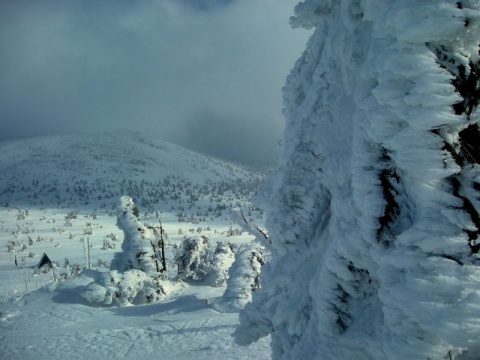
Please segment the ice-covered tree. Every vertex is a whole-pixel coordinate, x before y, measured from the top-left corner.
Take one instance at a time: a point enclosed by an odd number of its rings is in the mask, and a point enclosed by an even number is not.
[[[273,260],[262,269],[262,288],[241,314],[241,326],[236,333],[237,342],[245,344],[272,333],[273,358],[281,359],[474,359],[480,348],[480,262],[478,258],[480,225],[479,131],[478,126],[480,0],[307,0],[297,5],[293,26],[315,28],[306,49],[288,77],[284,92],[286,124],[283,155],[272,183],[267,220]]]
[[[213,253],[209,274],[208,278],[206,281],[210,286],[217,287],[224,285],[227,280],[229,276],[229,269],[234,261],[236,248],[233,244],[226,241],[217,242],[216,247]]]
[[[111,264],[111,270],[117,270],[121,272],[132,269],[140,270],[144,272],[148,275],[154,275],[158,273],[158,265],[151,241],[155,238],[153,231],[138,220],[139,213],[138,209],[135,205],[132,198],[124,195],[120,200],[120,204],[117,209],[117,226],[124,232],[124,239],[121,247],[122,251],[115,254]]]
[[[261,269],[265,262],[263,249],[257,242],[252,242],[241,245],[235,254],[235,258],[232,265],[228,270],[227,288],[222,296],[215,304],[216,309],[223,312],[236,312],[241,309],[252,300],[252,294],[256,291],[260,289],[259,277]]]
[[[175,255],[175,259],[178,269],[178,278],[182,279],[205,280],[209,274],[211,266],[210,261],[211,254],[209,250],[209,241],[207,236],[198,236],[196,237],[189,237],[184,240]]]

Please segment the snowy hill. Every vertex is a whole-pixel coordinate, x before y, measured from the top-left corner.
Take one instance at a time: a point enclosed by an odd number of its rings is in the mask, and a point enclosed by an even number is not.
[[[148,203],[147,194],[155,193],[163,182],[176,179],[198,186],[207,182],[233,184],[239,191],[248,192],[246,188],[242,189],[242,184],[254,191],[263,178],[261,174],[244,166],[204,155],[155,139],[149,139],[136,132],[124,131],[99,135],[81,136],[70,135],[46,137],[0,143],[0,204],[19,205],[40,205],[71,206],[79,202],[88,205],[106,206],[116,202],[121,194],[144,198]]]
[[[264,175],[247,167],[192,152],[177,146],[129,132],[120,132],[95,136],[57,136],[0,143],[0,288],[0,358],[17,359],[47,358],[52,359],[103,359],[112,357],[130,359],[153,355],[168,359],[270,359],[268,340],[245,349],[235,344],[231,335],[238,323],[238,313],[221,313],[213,305],[225,293],[228,274],[235,250],[255,239],[233,220],[233,208],[242,208],[249,222],[263,225],[263,211],[252,205],[252,199],[264,180]],[[115,304],[109,307],[91,301],[85,289],[98,289],[97,281],[110,272],[112,260],[124,249],[125,230],[118,227],[116,208],[124,195],[135,199],[138,210],[138,232],[163,225],[166,271],[161,276],[162,298],[142,305],[120,307]],[[202,271],[207,271],[206,279],[181,278],[175,258],[184,241],[196,238],[205,239],[202,250]],[[35,268],[46,253],[54,267]],[[151,249],[152,242],[145,238],[144,249]]]

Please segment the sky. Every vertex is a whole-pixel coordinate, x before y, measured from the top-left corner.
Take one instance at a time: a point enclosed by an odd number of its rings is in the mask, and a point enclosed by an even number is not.
[[[297,0],[63,0],[0,0],[0,141],[27,137],[73,133],[94,133],[124,129],[130,129],[195,150],[226,158],[243,161],[272,162],[279,156],[278,145],[283,129],[281,89],[290,70],[304,49],[309,33],[300,29],[290,29],[289,20]]]

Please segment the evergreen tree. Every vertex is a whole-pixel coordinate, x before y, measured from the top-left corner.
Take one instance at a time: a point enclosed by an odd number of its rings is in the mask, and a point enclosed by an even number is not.
[[[251,301],[253,292],[260,290],[259,276],[261,269],[265,262],[263,248],[255,242],[245,244],[241,245],[235,254],[234,262],[228,270],[227,288],[222,296],[215,304],[216,309],[223,312],[235,312],[243,308],[247,303]]]
[[[480,299],[479,235],[480,231],[480,166],[478,117],[479,81],[479,43],[480,5],[479,1],[419,0],[307,0],[297,6],[292,25],[315,29],[305,51],[288,77],[284,93],[286,124],[283,156],[273,182],[267,224],[273,259],[262,270],[262,286],[241,314],[241,326],[236,333],[238,343],[245,344],[271,333],[274,359],[313,358],[330,359],[473,359],[479,350],[480,320],[476,305]]]
[[[110,267],[111,270],[117,270],[121,272],[132,269],[142,270],[149,275],[155,275],[157,272],[156,257],[152,245],[152,241],[155,237],[151,229],[141,223],[138,219],[139,212],[131,197],[123,196],[120,200],[120,204],[117,209],[117,226],[124,232],[124,239],[121,248],[123,251],[115,254]]]
[[[207,236],[199,236],[197,237],[189,237],[184,240],[181,245],[175,256],[175,261],[178,267],[178,278],[182,279],[205,280],[209,274],[210,268],[210,259],[211,255],[209,249],[209,241]]]

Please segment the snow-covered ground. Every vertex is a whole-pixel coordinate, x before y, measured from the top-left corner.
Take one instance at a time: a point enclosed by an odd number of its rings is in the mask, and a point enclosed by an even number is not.
[[[219,313],[215,304],[225,292],[226,284],[214,288],[199,281],[175,281],[178,267],[173,263],[176,250],[186,236],[207,236],[212,249],[219,241],[227,241],[235,247],[254,239],[232,220],[232,209],[237,206],[243,209],[248,220],[262,226],[263,212],[251,204],[252,197],[262,183],[264,175],[242,166],[207,157],[163,142],[144,138],[134,133],[122,133],[93,138],[67,137],[63,136],[0,144],[0,206],[0,359],[77,359],[136,358],[147,355],[169,359],[269,359],[271,355],[268,338],[246,348],[235,345],[232,335],[238,323],[238,312]],[[86,286],[108,270],[115,253],[120,251],[124,234],[116,225],[115,209],[122,195],[133,196],[140,211],[139,222],[158,225],[160,218],[168,238],[166,242],[167,278],[171,280],[171,287],[162,302],[122,307],[94,305],[84,298]],[[42,274],[34,271],[44,252],[55,266]]]
[[[1,304],[0,333],[0,353],[3,359],[137,359],[147,355],[164,359],[270,359],[269,340],[263,340],[249,347],[241,347],[234,344],[231,335],[238,323],[238,313],[218,313],[206,302],[222,295],[223,289],[199,286],[186,286],[164,301],[153,304],[115,308],[92,307],[77,293],[84,283],[90,280],[87,273],[71,280],[63,289],[58,289],[54,292],[43,290],[32,292],[20,299]]]

